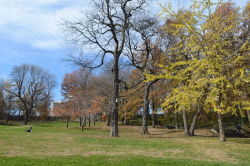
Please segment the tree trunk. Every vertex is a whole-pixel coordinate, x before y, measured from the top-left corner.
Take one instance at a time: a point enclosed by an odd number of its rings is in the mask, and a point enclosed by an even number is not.
[[[111,115],[108,114],[107,117],[107,126],[110,126],[111,122]]]
[[[93,117],[94,127],[96,124],[96,115],[93,115]]]
[[[27,110],[25,110],[24,121],[24,125],[28,125],[29,115],[29,111]]]
[[[82,118],[81,125],[81,131],[83,131],[84,127],[84,120]]]
[[[84,127],[86,127],[87,119],[87,115],[85,113],[84,118],[84,122],[83,125],[84,123]]]
[[[69,118],[67,118],[66,121],[66,128],[70,127],[69,126]]]
[[[250,126],[250,111],[247,111],[248,118],[249,124]]]
[[[152,112],[152,127],[155,128],[157,124],[157,113],[156,112]]]
[[[149,91],[150,87],[147,82],[146,84],[145,82],[144,97],[144,104],[142,118],[142,135],[145,134],[149,134],[148,130],[147,121],[148,123],[148,119],[149,103]]]
[[[121,121],[123,126],[124,124],[125,126],[125,118],[123,117]]]
[[[219,132],[219,137],[221,142],[226,142],[225,131],[223,121],[223,117],[221,113],[218,113],[218,118]]]
[[[113,73],[113,106],[111,116],[111,127],[110,136],[113,137],[117,137],[119,136],[118,131],[118,115],[119,97],[119,81],[120,83],[119,76],[119,56],[117,51],[114,55]]]
[[[124,120],[125,125],[128,125],[127,116],[126,114]]]
[[[82,125],[82,121],[83,121],[82,117],[79,118],[79,122],[80,128]]]
[[[194,132],[197,122],[197,120],[202,111],[201,106],[200,108],[199,104],[196,112],[193,118],[192,123],[190,127],[189,134],[192,136],[194,136]]]
[[[183,120],[184,130],[186,135],[189,136],[188,124],[186,115],[186,111],[184,110],[182,111],[183,115]]]
[[[91,116],[89,112],[89,128],[91,125]]]
[[[178,130],[179,129],[178,124],[177,116],[177,112],[174,113],[174,114],[175,128],[176,129]]]
[[[152,103],[152,127],[155,128],[157,124],[157,110],[155,109],[155,105],[153,101]]]

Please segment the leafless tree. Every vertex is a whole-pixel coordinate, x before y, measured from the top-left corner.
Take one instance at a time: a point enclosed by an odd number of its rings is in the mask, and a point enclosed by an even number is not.
[[[16,108],[17,108],[17,104],[16,102],[13,94],[9,93],[10,87],[11,89],[11,84],[7,81],[2,80],[1,82],[0,80],[0,96],[1,106],[3,113],[4,118],[6,121],[7,124],[9,120],[9,116],[14,115],[17,113]]]
[[[5,115],[5,104],[4,95],[5,97],[4,92],[4,81],[2,80],[0,80],[0,118],[1,120],[4,119]]]
[[[159,29],[159,24],[155,16],[151,16],[149,14],[145,15],[141,15],[137,17],[137,18],[133,20],[132,25],[133,25],[131,29],[127,31],[128,33],[128,39],[126,43],[126,49],[125,53],[129,59],[130,64],[140,71],[142,76],[144,87],[144,103],[142,117],[142,134],[149,134],[147,125],[149,110],[149,106],[150,102],[149,99],[150,89],[152,85],[159,80],[155,80],[150,82],[145,82],[146,78],[144,75],[145,73],[150,74],[156,74],[157,65],[160,61],[161,52],[159,52],[160,48],[161,40],[160,36],[158,35]]]
[[[113,56],[113,98],[112,102],[113,104],[112,109],[111,120],[111,129],[110,136],[118,137],[118,114],[119,92],[119,85],[121,81],[119,77],[119,62],[120,58],[123,54],[124,49],[127,37],[127,31],[131,26],[131,22],[132,18],[136,16],[143,11],[144,5],[146,4],[146,0],[92,0],[92,10],[91,10],[79,20],[74,22],[70,22],[66,21],[65,25],[66,33],[70,41],[73,41],[76,45],[80,46],[84,45],[89,47],[97,52],[96,57],[91,60],[83,57],[74,57],[72,56],[70,60],[75,64],[80,66],[84,69],[90,69],[90,71],[103,65],[108,54]],[[100,64],[95,62],[100,59]]]
[[[9,91],[12,95],[18,99],[22,106],[24,113],[24,124],[27,125],[30,117],[38,107],[39,106],[43,103],[50,101],[53,94],[52,92],[54,87],[55,87],[56,83],[54,76],[43,70],[41,67],[34,65],[22,64],[24,65],[16,66],[12,69],[10,77],[11,77],[11,84],[12,88]]]

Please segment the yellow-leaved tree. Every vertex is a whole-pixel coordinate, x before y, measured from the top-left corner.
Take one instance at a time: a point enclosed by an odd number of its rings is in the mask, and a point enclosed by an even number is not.
[[[175,107],[175,111],[191,110],[192,105],[197,105],[197,108],[207,111],[212,111],[218,113],[218,120],[220,137],[220,141],[226,141],[223,120],[223,114],[239,112],[243,116],[249,108],[249,80],[250,49],[249,38],[243,38],[243,30],[242,25],[247,16],[243,17],[243,12],[232,3],[220,1],[203,0],[201,1],[195,1],[188,10],[176,11],[169,8],[164,8],[162,12],[166,15],[167,19],[171,21],[169,26],[164,30],[174,36],[178,36],[179,40],[175,43],[169,52],[170,55],[174,56],[176,60],[166,66],[162,66],[162,75],[147,75],[148,82],[159,78],[176,80],[179,86],[173,89],[171,93],[166,98],[162,106],[164,108]],[[188,57],[185,59],[175,57],[182,57],[184,56]]]

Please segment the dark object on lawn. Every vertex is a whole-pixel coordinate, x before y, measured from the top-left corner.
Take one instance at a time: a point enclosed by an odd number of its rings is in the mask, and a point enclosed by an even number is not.
[[[250,134],[250,132],[242,128],[241,127],[239,132],[239,129],[235,130],[236,129],[225,129],[225,134],[227,137],[236,138],[249,138]],[[212,132],[214,136],[218,136],[219,134],[219,130],[217,129],[211,129],[210,131]]]
[[[237,132],[239,132],[240,133],[242,129],[242,128],[239,124],[235,127],[237,128]]]
[[[169,129],[175,129],[175,127],[174,126],[170,126],[166,125],[166,128]]]
[[[30,127],[30,128],[25,131],[27,132],[32,132],[32,127]]]

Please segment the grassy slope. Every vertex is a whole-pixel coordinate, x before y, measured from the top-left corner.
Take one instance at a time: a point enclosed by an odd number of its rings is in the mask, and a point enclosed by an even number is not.
[[[245,166],[250,165],[250,139],[229,139],[227,143],[219,143],[217,138],[211,137],[184,137],[182,133],[163,129],[151,130],[152,135],[144,137],[140,136],[138,127],[120,127],[120,138],[109,138],[109,129],[102,124],[92,128],[87,128],[82,132],[80,131],[77,123],[71,124],[70,128],[66,129],[63,123],[53,122],[49,123],[40,123],[32,124],[34,132],[30,133],[23,132],[27,126],[0,126],[0,166],[55,166],[63,165],[67,166],[78,165],[113,165],[121,166],[140,165],[147,166],[151,165],[186,166],[192,166],[207,165],[216,166],[222,165],[229,166],[238,165]]]

